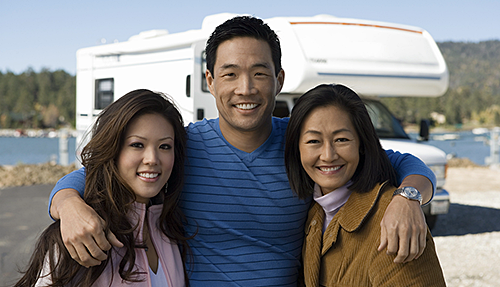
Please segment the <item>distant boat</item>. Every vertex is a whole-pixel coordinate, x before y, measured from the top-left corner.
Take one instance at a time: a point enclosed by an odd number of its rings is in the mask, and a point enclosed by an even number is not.
[[[439,141],[453,140],[456,140],[460,138],[460,135],[458,134],[445,134],[441,135],[435,135],[431,138],[434,140]]]
[[[487,128],[474,128],[472,131],[473,134],[478,135],[485,134],[489,132],[489,129]]]

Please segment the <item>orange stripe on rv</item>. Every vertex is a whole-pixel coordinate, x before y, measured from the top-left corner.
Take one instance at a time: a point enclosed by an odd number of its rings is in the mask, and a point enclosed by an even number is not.
[[[422,32],[420,31],[408,29],[393,27],[389,26],[385,26],[369,24],[352,23],[340,22],[290,22],[291,25],[306,24],[319,24],[340,25],[357,26],[370,27],[381,28],[398,30],[403,31],[417,33],[422,34]]]

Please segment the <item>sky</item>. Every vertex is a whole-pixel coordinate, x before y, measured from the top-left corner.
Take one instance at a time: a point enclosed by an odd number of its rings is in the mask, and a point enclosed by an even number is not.
[[[459,41],[476,42],[488,40],[500,40],[500,0],[412,0],[343,0],[309,0],[305,1],[287,0],[217,1],[161,0],[113,0],[109,1],[103,0],[70,1],[66,0],[0,0],[0,72],[4,73],[9,71],[18,74],[30,68],[37,72],[44,68],[53,71],[61,69],[73,75],[76,73],[76,51],[81,48],[99,45],[104,42],[108,43],[126,41],[130,37],[144,31],[156,29],[165,29],[172,33],[201,28],[202,22],[205,16],[220,13],[250,14],[264,19],[281,16],[312,16],[320,14],[327,14],[339,17],[381,21],[416,26],[427,30],[436,41]]]

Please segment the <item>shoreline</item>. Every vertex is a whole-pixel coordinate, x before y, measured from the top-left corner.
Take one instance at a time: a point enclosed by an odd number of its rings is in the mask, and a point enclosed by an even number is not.
[[[77,169],[74,164],[67,166],[63,166],[50,163],[44,163],[42,164],[28,164],[10,165],[0,166],[0,189],[8,187],[24,186],[28,186],[42,184],[55,184],[60,178],[69,173]]]

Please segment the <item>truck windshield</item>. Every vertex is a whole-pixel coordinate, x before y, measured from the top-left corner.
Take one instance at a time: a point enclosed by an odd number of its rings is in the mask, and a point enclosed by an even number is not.
[[[408,136],[399,122],[390,112],[383,104],[378,101],[374,100],[367,99],[363,99],[374,126],[376,130],[378,136],[382,139],[392,139],[396,138],[401,139],[409,139],[409,136]]]

